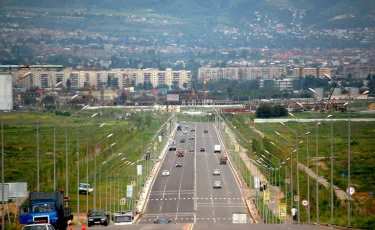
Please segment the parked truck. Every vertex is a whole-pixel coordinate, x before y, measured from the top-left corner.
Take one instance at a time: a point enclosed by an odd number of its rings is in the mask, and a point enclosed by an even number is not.
[[[225,156],[221,156],[220,159],[220,164],[222,164],[226,165],[227,163],[227,157]]]
[[[215,145],[214,148],[214,153],[221,153],[221,146],[219,145]]]
[[[79,183],[79,193],[82,194],[86,194],[88,195],[95,190],[92,188],[91,188],[90,184],[84,183]]]
[[[65,197],[63,191],[56,191],[52,192],[33,192],[29,194],[29,204],[26,206],[21,205],[20,220],[20,224],[48,223],[54,226],[55,229],[60,230],[66,230],[69,221],[73,219],[70,207],[64,207],[65,202],[69,202],[69,198]]]

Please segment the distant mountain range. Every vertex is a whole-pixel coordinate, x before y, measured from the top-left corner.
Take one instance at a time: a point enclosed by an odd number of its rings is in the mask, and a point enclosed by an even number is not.
[[[8,7],[13,6],[35,7],[48,8],[78,8],[92,10],[110,10],[119,11],[124,10],[128,11],[130,10],[149,9],[156,13],[162,13],[184,18],[197,16],[204,17],[214,16],[219,17],[223,16],[233,23],[241,19],[250,20],[254,19],[254,12],[259,12],[265,15],[269,15],[286,24],[290,24],[293,15],[302,15],[300,25],[304,27],[327,28],[349,28],[375,26],[375,0],[62,0],[3,0],[2,6]]]

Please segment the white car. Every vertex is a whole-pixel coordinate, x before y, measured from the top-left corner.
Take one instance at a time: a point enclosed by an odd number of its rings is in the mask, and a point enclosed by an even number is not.
[[[186,129],[185,131],[184,129],[183,134],[187,134],[188,133]]]
[[[162,172],[162,176],[169,176],[170,174],[169,170],[163,170]]]
[[[213,174],[214,175],[220,175],[221,174],[219,169],[214,169]]]
[[[216,188],[220,188],[221,190],[222,186],[221,181],[214,181],[213,186],[214,190]]]
[[[35,224],[27,225],[22,228],[22,230],[55,230],[55,228],[50,224],[45,223],[41,224]]]

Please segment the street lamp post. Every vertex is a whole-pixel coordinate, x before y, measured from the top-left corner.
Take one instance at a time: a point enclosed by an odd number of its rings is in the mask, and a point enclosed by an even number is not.
[[[96,183],[96,174],[97,176],[96,171],[97,173],[96,168],[96,158],[97,154],[95,152],[94,155],[94,201],[93,199],[94,205],[94,210],[96,210],[96,192],[97,188]],[[112,133],[108,135],[103,139],[99,142],[96,144],[100,143],[106,139],[114,135]],[[111,145],[99,153],[99,154],[105,151],[109,148],[111,147],[115,144],[117,143],[112,143]]]
[[[107,163],[113,159],[115,159],[117,157],[122,155],[124,153],[118,153],[117,155],[103,162],[102,163],[99,167],[99,184],[102,184],[102,179],[101,181],[102,175],[101,169],[102,165],[106,165]],[[99,200],[100,205],[100,209],[101,209],[102,201],[102,189],[100,189],[99,199],[100,201]],[[127,158],[125,158],[125,157],[123,158],[118,162],[112,165],[112,166],[118,163],[120,163]],[[107,185],[106,187],[106,198],[107,196]],[[107,208],[107,197],[106,199],[106,210]],[[107,177],[107,171],[107,170],[105,171]],[[107,179],[107,178],[106,176],[106,181]]]
[[[317,117],[310,111],[305,108],[301,103],[297,102],[296,102],[300,107],[307,111],[312,115],[315,117],[316,121],[316,160],[316,224],[319,224],[319,173],[319,157],[319,146],[318,137],[319,133],[318,131],[318,127],[321,123],[319,122]],[[309,90],[311,91],[310,87]]]
[[[291,207],[293,207],[293,203],[294,193],[293,189],[294,185],[293,176],[293,155],[292,153],[296,152],[296,149],[294,149],[290,155],[290,160],[291,162],[290,167],[291,165],[290,181],[291,193],[291,197],[290,201],[291,203]],[[280,132],[274,131],[275,133],[286,141],[293,146],[294,146],[292,142],[291,142],[279,133]]]
[[[347,105],[348,111],[348,145],[347,149],[348,153],[348,181],[347,190],[349,191],[347,195],[348,195],[348,199],[347,222],[347,227],[351,227],[351,193],[350,195],[351,179],[351,143],[350,145],[351,139],[351,110],[350,112],[351,95],[350,91],[344,87],[336,81],[331,78],[328,74],[324,74],[324,76],[333,82],[348,93],[349,98],[348,99]],[[369,93],[369,91],[366,91],[361,95],[365,95]]]
[[[310,134],[309,129],[307,124],[296,117],[294,114],[290,113],[288,114],[291,115],[293,117],[299,122],[306,126],[306,134],[305,132],[306,138],[306,162],[307,162],[306,166],[309,170],[309,140],[308,135]],[[306,173],[307,179],[307,198],[308,202],[307,209],[307,222],[310,223],[310,176],[307,171]]]
[[[298,210],[300,210],[300,195],[299,174],[299,170],[298,166],[299,162],[299,150],[298,152],[299,137],[296,131],[285,124],[286,123],[280,122],[281,124],[293,132],[296,136],[296,168],[297,186],[297,192],[298,200],[297,204],[298,206]],[[297,212],[298,216],[298,223],[300,223],[300,211]]]
[[[69,196],[69,186],[68,181],[69,183],[68,170],[68,146],[67,142],[68,138],[67,129],[67,124],[65,121],[66,129],[66,189],[65,187],[66,196]],[[54,190],[56,190],[56,154],[55,150],[56,146],[56,139],[55,124],[55,120],[54,122],[54,180],[53,178],[54,184]],[[54,112],[54,118],[56,115],[57,110],[68,103],[75,98],[78,97],[78,94],[75,95],[70,98],[70,99],[60,106],[55,109]],[[87,108],[87,106],[83,107],[86,108]]]

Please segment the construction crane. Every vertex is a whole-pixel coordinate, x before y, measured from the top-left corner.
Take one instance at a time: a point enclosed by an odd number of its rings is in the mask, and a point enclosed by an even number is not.
[[[327,110],[328,109],[328,105],[330,100],[337,85],[339,79],[338,77],[336,81],[334,81],[334,84],[330,93],[329,97],[328,97],[324,107],[324,110]]]

